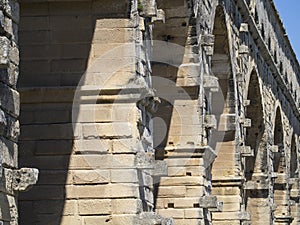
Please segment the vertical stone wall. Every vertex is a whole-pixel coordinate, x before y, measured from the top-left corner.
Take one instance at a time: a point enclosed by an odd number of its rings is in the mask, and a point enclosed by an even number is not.
[[[21,2],[20,44],[21,54],[21,75],[19,89],[21,93],[21,117],[20,164],[28,166],[34,165],[40,169],[40,178],[38,183],[30,192],[20,195],[20,206],[21,224],[155,224],[166,224],[168,220],[154,213],[153,185],[152,176],[162,167],[164,163],[155,163],[150,119],[158,101],[155,97],[150,85],[149,41],[151,37],[149,21],[158,14],[154,3],[148,4],[136,1],[117,1],[63,1]]]
[[[27,168],[18,169],[18,146],[17,144],[20,132],[19,122],[20,104],[19,94],[16,88],[19,72],[19,60],[18,37],[19,11],[19,5],[17,1],[11,0],[13,1],[0,1],[0,31],[1,29],[0,44],[1,47],[0,52],[0,223],[3,224],[18,225],[18,209],[17,196],[19,191],[24,191],[36,182],[38,171],[33,169]]]
[[[142,0],[40,1],[23,0],[21,4],[20,36],[21,70],[18,90],[21,94],[21,130],[19,160],[21,166],[37,167],[40,171],[39,183],[30,191],[19,196],[20,224],[90,224],[234,224],[299,224],[299,218],[299,103],[299,66],[272,1],[189,0],[151,1]],[[3,149],[2,166],[2,177],[19,177],[24,170],[17,170],[16,155],[18,100],[15,83],[18,63],[15,29],[18,20],[6,10],[16,4],[11,1],[3,11],[3,47],[0,89],[0,131]],[[0,191],[10,193],[3,196],[3,213],[15,200],[15,192],[7,187]],[[14,223],[16,216],[7,214],[5,222],[10,220]],[[25,189],[16,183],[15,190]],[[13,204],[9,213],[15,213]],[[15,181],[11,179],[12,187]]]

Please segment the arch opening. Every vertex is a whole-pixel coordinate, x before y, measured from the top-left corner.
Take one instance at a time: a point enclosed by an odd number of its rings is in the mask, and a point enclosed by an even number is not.
[[[251,127],[246,129],[246,139],[245,143],[247,147],[249,145],[254,152],[254,159],[247,157],[246,160],[246,167],[245,171],[246,171],[245,175],[247,180],[251,180],[254,173],[263,173],[267,171],[266,164],[266,158],[265,143],[263,140],[264,131],[265,129],[263,113],[262,100],[259,85],[258,75],[254,72],[252,72],[250,78],[248,90],[248,100],[250,100],[250,104],[247,108],[246,113],[246,117],[251,119]]]

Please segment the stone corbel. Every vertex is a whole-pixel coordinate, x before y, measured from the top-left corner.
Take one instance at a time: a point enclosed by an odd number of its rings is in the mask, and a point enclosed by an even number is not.
[[[26,191],[31,188],[31,187],[37,183],[38,177],[39,172],[38,169],[32,168],[21,168],[21,169],[13,171],[13,179],[12,184],[14,192],[15,191]]]
[[[250,100],[243,100],[243,106],[246,107],[250,105],[251,104]]]
[[[215,116],[216,115],[204,115],[204,124],[205,128],[210,129],[216,129],[217,127],[217,120]]]
[[[148,154],[144,152],[138,152],[136,156],[136,168],[142,170],[147,170],[151,176],[166,176],[168,175],[168,171],[167,164],[165,161],[157,160],[155,160],[153,156]]]
[[[241,23],[239,31],[241,32],[239,33],[248,33],[249,31],[249,27],[247,23]]]
[[[250,128],[251,126],[251,119],[247,118],[242,118],[244,117],[240,118],[240,122],[242,126],[246,128]]]
[[[239,30],[240,34],[240,39],[242,40],[242,44],[239,47],[239,54],[247,54],[249,53],[248,42],[247,44],[248,40],[247,36],[249,33],[249,28],[247,23],[242,23]]]
[[[254,157],[254,150],[249,146],[242,146],[241,145],[240,150],[242,157]]]
[[[271,146],[271,152],[274,153],[278,153],[279,152],[279,148],[278,145],[275,145]]]
[[[240,55],[244,54],[248,54],[249,53],[249,49],[247,45],[243,44],[239,46],[239,54],[242,54]]]
[[[158,97],[153,96],[149,97],[146,97],[140,100],[138,103],[139,104],[145,107],[145,108],[148,112],[152,113],[152,114],[156,112],[158,108],[158,106],[161,102],[160,98]]]
[[[145,17],[155,17],[157,14],[157,7],[156,0],[138,0],[138,9],[141,15]]]
[[[260,179],[262,180],[249,181],[245,182],[244,185],[244,189],[247,190],[268,190],[269,188],[269,186],[268,179]]]
[[[207,89],[212,92],[217,92],[219,91],[219,87],[218,78],[214,76],[208,75],[204,75],[203,78],[203,86],[206,90]]]
[[[211,56],[213,55],[214,45],[215,38],[214,35],[209,34],[205,34],[201,36],[201,38],[200,43],[206,53],[206,55]]]
[[[159,22],[165,23],[165,13],[162,9],[158,9],[157,11],[157,15],[151,18],[151,21],[152,23]]]
[[[216,196],[204,196],[200,198],[199,203],[200,207],[203,208],[207,208],[209,211],[214,212],[221,212],[223,207],[223,202],[218,201]]]
[[[238,73],[237,72],[236,77],[237,82],[242,83],[243,83],[245,78],[244,77],[242,73]]]
[[[236,128],[236,115],[234,114],[221,114],[220,119],[220,120],[218,128],[219,131],[228,131],[235,130]]]

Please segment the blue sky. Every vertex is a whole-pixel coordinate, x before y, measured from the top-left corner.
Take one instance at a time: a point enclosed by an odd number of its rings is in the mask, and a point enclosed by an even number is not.
[[[291,43],[299,61],[300,61],[300,0],[274,0],[275,4],[284,24],[287,33]]]

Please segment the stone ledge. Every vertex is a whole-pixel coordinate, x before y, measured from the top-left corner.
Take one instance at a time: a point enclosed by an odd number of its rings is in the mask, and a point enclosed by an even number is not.
[[[137,216],[137,220],[135,224],[136,225],[174,225],[174,220],[171,218],[165,218],[160,215],[153,212],[144,212]]]
[[[221,212],[223,207],[223,202],[219,201],[218,201],[216,196],[204,196],[200,198],[199,203],[200,207],[202,208],[206,208],[212,212]]]

